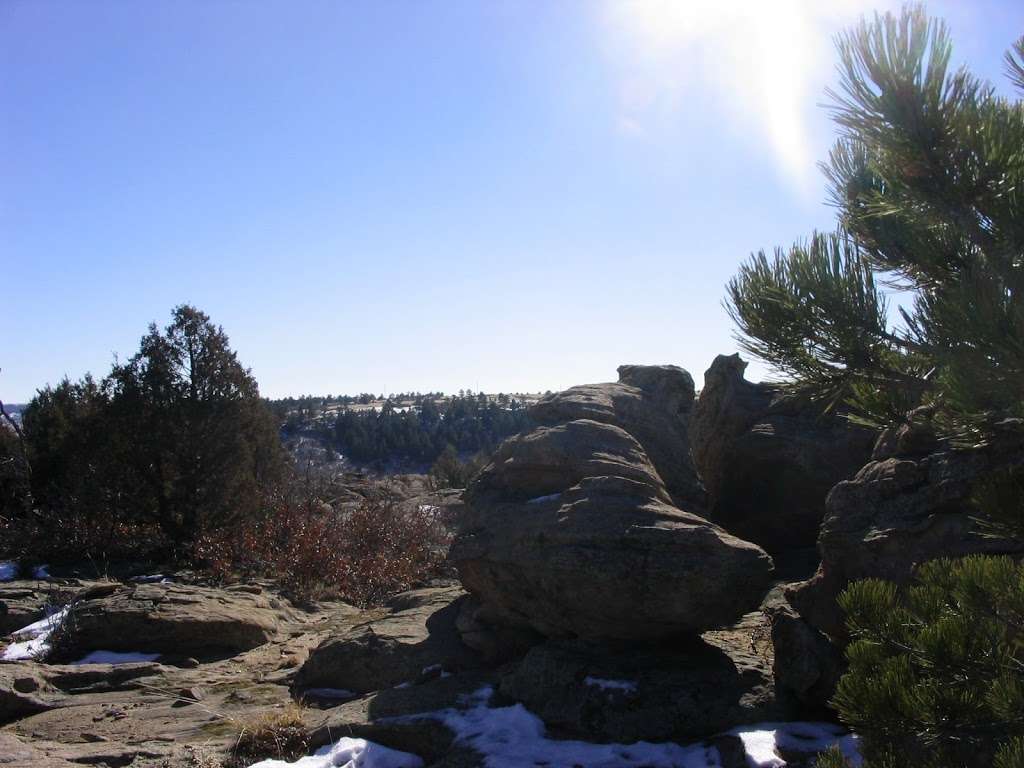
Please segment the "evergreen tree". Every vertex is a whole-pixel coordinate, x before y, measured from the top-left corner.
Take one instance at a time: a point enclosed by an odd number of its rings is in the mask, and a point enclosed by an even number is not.
[[[864,580],[851,585],[841,597],[853,641],[846,650],[850,668],[840,681],[834,702],[844,721],[863,736],[863,752],[872,768],[960,768],[967,766],[1024,767],[1024,566],[1007,557],[975,556],[954,561],[937,559],[918,568],[916,583],[902,590],[883,580]]]
[[[175,308],[171,322],[162,334],[154,323],[142,340],[139,352],[123,365],[115,365],[110,377],[112,423],[116,431],[128,437],[126,458],[144,492],[144,505],[173,541],[188,543],[206,529],[223,526],[257,512],[259,488],[279,478],[285,464],[274,418],[259,397],[257,384],[249,371],[239,363],[222,328],[211,324],[209,317],[194,307],[183,305]]]
[[[945,25],[913,6],[898,16],[877,16],[839,39],[841,88],[831,94],[833,116],[842,133],[824,167],[841,225],[835,234],[818,234],[784,252],[756,253],[729,284],[727,306],[740,329],[743,348],[770,363],[789,380],[793,389],[832,405],[845,404],[860,419],[879,426],[897,423],[916,405],[930,405],[941,434],[967,441],[983,439],[994,421],[1024,412],[1024,106],[998,96],[992,87],[963,69],[950,70],[952,45]],[[907,292],[910,307],[899,309],[900,322],[893,325],[882,286],[888,284]],[[1006,60],[1016,88],[1024,90],[1024,38]]]
[[[76,384],[68,380],[41,390],[24,411],[24,443],[31,472],[32,509],[20,515],[24,535],[0,542],[0,551],[23,545],[43,549],[57,557],[101,557],[125,543],[116,539],[141,526],[158,526],[168,542],[187,549],[199,534],[258,513],[261,490],[278,481],[286,466],[274,415],[259,395],[255,380],[238,361],[223,331],[192,306],[179,306],[163,334],[153,324],[141,342],[140,351],[99,383],[89,375]],[[132,543],[144,551],[146,542]]]
[[[823,167],[840,217],[836,233],[815,235],[787,250],[755,254],[728,285],[727,308],[739,327],[742,347],[773,365],[794,393],[815,399],[826,408],[839,407],[863,423],[883,427],[906,422],[925,411],[949,447],[984,443],[1004,419],[1024,415],[1024,107],[962,69],[950,69],[952,46],[945,24],[927,18],[922,7],[908,7],[899,15],[876,16],[838,39],[841,87],[830,95],[840,137]],[[1024,767],[1024,568],[1007,557],[978,557],[920,565],[915,582],[903,590],[881,580],[852,584],[841,599],[850,625],[849,667],[833,700],[843,719],[864,737],[864,751],[871,768]],[[979,508],[1003,525],[1024,531],[1021,479],[1009,476],[979,492]],[[1024,91],[1024,38],[1005,59],[1014,86]],[[882,287],[903,290],[905,299],[894,324]],[[818,766],[839,766],[841,757],[823,755]]]

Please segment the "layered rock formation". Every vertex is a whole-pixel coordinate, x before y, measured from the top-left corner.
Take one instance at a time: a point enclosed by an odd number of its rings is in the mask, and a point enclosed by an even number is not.
[[[538,406],[538,420],[546,425],[506,441],[467,492],[465,522],[449,553],[466,588],[489,607],[492,618],[509,627],[526,627],[548,637],[639,639],[694,633],[731,623],[756,606],[771,581],[772,560],[759,548],[674,505],[677,497],[695,493],[696,479],[670,459],[685,454],[687,422],[693,393],[688,374],[676,367],[623,366],[619,384],[578,387],[547,399]],[[648,444],[666,468],[674,471],[676,495],[671,494],[648,452]],[[552,425],[559,415],[569,420]]]
[[[1007,423],[1002,435],[988,444],[971,449],[943,450],[924,455],[898,455],[868,463],[852,480],[841,482],[830,493],[819,539],[822,562],[814,577],[789,591],[790,602],[820,631],[838,639],[843,636],[842,615],[835,598],[851,581],[872,576],[905,584],[918,564],[940,557],[960,557],[971,554],[1015,554],[1024,551],[1022,542],[995,537],[978,527],[973,497],[982,484],[1004,471],[1024,468],[1024,424]]]
[[[335,688],[361,694],[414,682],[426,675],[437,675],[479,668],[481,664],[479,656],[462,642],[456,629],[456,620],[465,592],[456,586],[412,590],[388,600],[385,614],[333,633],[314,649],[299,671],[295,683],[296,689],[319,688]]]
[[[763,550],[701,517],[705,496],[689,459],[688,427],[695,392],[689,374],[673,366],[621,366],[619,383],[578,386],[545,398],[533,409],[537,428],[506,441],[464,495],[466,511],[449,556],[471,598],[464,603],[457,624],[464,640],[492,660],[520,659],[502,679],[501,692],[534,710],[549,726],[586,739],[629,741],[705,737],[735,723],[779,717],[768,662],[750,651],[753,628],[745,627],[734,642],[716,645],[705,632],[732,625],[757,607],[772,581],[773,561]]]
[[[109,593],[91,596],[87,593],[77,598],[73,611],[74,629],[73,633],[74,653],[82,653],[97,649],[116,651],[143,651],[187,656],[196,654],[235,653],[253,648],[267,642],[276,634],[279,614],[257,587],[250,591],[224,591],[189,585],[167,584],[141,584],[105,590]]]
[[[956,449],[941,446],[919,428],[907,427],[880,436],[875,459],[849,480],[838,483],[829,494],[819,540],[821,563],[813,578],[787,587],[784,601],[771,609],[775,646],[786,650],[776,657],[776,684],[782,692],[812,708],[824,708],[842,669],[841,652],[846,640],[843,614],[836,599],[851,581],[866,578],[880,578],[906,584],[919,564],[938,558],[983,554],[1024,554],[1024,542],[994,536],[977,525],[975,495],[979,488],[1003,472],[1024,469],[1024,424],[1016,420],[1001,424],[1000,434],[985,445]]]
[[[814,544],[824,512],[826,495],[837,482],[851,477],[870,459],[875,433],[855,427],[841,417],[821,415],[820,409],[782,397],[778,388],[768,384],[747,382],[744,378],[745,363],[737,354],[717,357],[705,374],[705,384],[688,423],[693,460],[708,494],[708,518],[736,535],[760,545],[773,554]]]
[[[690,457],[688,426],[694,403],[694,381],[688,372],[676,366],[651,366],[623,365],[618,368],[619,382],[576,386],[543,398],[532,408],[531,415],[537,424],[552,426],[585,419],[615,426],[630,434],[640,443],[676,505],[691,512],[701,513],[705,505],[705,495]]]

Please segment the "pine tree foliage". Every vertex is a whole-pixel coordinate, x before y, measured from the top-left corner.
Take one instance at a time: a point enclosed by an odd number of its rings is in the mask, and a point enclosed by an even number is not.
[[[737,324],[743,349],[773,365],[795,390],[830,405],[846,404],[860,420],[881,426],[898,422],[910,407],[926,403],[936,408],[936,424],[944,434],[970,440],[982,439],[996,420],[1024,413],[1024,105],[999,96],[991,85],[951,65],[952,44],[945,24],[927,17],[922,7],[908,7],[899,15],[878,15],[838,39],[840,86],[830,93],[832,115],[841,135],[823,167],[840,221],[836,233],[818,234],[788,250],[755,254],[728,285],[727,308]],[[1024,92],[1024,38],[1007,55],[1008,76]],[[906,292],[898,312],[890,314],[885,289]]]
[[[864,753],[873,768],[890,765],[911,768],[978,766],[1024,767],[1024,566],[1007,557],[974,556],[958,560],[936,560],[920,566],[913,585],[901,590],[890,582],[869,579],[852,584],[839,600],[847,613],[852,642],[847,649],[849,669],[840,682],[833,702],[844,721],[863,736]]]

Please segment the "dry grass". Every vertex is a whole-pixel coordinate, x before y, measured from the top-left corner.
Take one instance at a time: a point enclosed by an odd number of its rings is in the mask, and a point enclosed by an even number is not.
[[[245,720],[236,721],[238,734],[234,750],[234,758],[244,758],[250,761],[272,758],[293,761],[306,754],[309,748],[309,734],[304,723],[302,705],[292,703],[279,710],[264,712]]]

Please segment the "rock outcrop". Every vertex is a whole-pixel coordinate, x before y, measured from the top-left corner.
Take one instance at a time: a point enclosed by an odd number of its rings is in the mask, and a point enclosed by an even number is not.
[[[731,623],[756,606],[770,583],[773,562],[759,547],[736,538],[698,516],[678,508],[640,438],[613,422],[632,423],[620,415],[627,412],[601,384],[598,389],[577,388],[571,398],[550,397],[540,411],[540,420],[550,423],[506,441],[467,491],[463,525],[449,552],[465,587],[483,603],[490,621],[556,638],[645,639],[700,632]],[[666,413],[676,412],[686,400],[685,373],[676,367],[620,368],[623,379],[643,386],[623,385],[630,399],[639,391],[656,402],[668,402]],[[578,418],[552,425],[558,414],[574,418],[585,411],[602,419]]]
[[[776,647],[775,676],[777,690],[809,711],[824,709],[843,670],[842,649],[847,639],[838,597],[852,580],[878,577],[901,584],[908,582],[917,565],[937,558],[984,554],[1024,555],[1024,542],[993,536],[977,527],[975,492],[990,479],[1006,471],[1024,469],[1024,422],[1004,422],[998,435],[986,445],[968,449],[945,449],[921,453],[938,444],[918,427],[902,428],[881,436],[875,454],[879,458],[866,465],[854,478],[838,483],[829,494],[819,540],[821,563],[812,579],[786,586],[783,598],[766,606]]]
[[[279,613],[265,596],[241,590],[219,590],[189,585],[155,583],[124,587],[102,596],[78,600],[73,611],[74,630],[72,634],[75,653],[93,650],[136,651],[191,656],[246,651],[269,641],[276,633]]]
[[[654,366],[624,365],[618,368],[619,382],[575,386],[563,391],[547,396],[532,407],[531,415],[537,424],[552,426],[583,419],[618,427],[632,436],[642,447],[664,484],[675,504],[691,512],[700,513],[704,507],[705,495],[690,457],[688,425],[694,402],[694,381],[687,371],[672,365]]]
[[[296,677],[295,688],[335,688],[362,694],[414,682],[424,676],[446,674],[480,667],[480,657],[462,642],[455,624],[465,592],[456,586],[413,590],[396,596],[388,602],[385,616],[358,624],[341,633],[327,638],[312,651]]]
[[[976,524],[973,496],[981,485],[1003,471],[1024,469],[1024,423],[1010,422],[1004,424],[1002,434],[986,445],[970,449],[947,449],[924,455],[897,455],[869,463],[851,480],[838,483],[829,495],[819,540],[822,563],[813,578],[789,590],[788,599],[813,626],[836,639],[843,638],[843,619],[835,598],[852,580],[874,577],[905,583],[919,564],[940,557],[959,557],[971,554],[1018,554],[1024,551],[1024,542],[990,536]]]
[[[773,554],[814,544],[824,512],[826,495],[837,482],[851,477],[870,459],[875,433],[853,426],[838,416],[822,416],[818,408],[780,397],[780,389],[768,384],[747,382],[742,376],[747,364],[736,355],[717,357],[705,374],[705,383],[688,422],[693,460],[708,495],[708,518],[736,535],[760,545]]]

